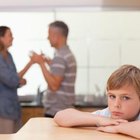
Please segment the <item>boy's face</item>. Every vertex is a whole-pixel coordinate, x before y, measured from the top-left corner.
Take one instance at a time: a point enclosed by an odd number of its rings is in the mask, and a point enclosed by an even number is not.
[[[108,90],[107,94],[108,96],[108,106],[111,113],[111,117],[115,119],[123,119],[130,120],[130,121],[135,119],[139,113],[140,111],[140,100],[138,95],[135,90],[132,86],[126,85],[128,86],[125,86],[119,89],[113,90]]]

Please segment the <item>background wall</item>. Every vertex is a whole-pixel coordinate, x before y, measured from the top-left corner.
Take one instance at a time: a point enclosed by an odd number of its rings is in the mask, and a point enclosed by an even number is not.
[[[47,32],[49,23],[56,19],[65,21],[69,25],[70,31],[68,42],[76,58],[78,66],[78,74],[76,84],[76,94],[104,94],[105,90],[106,82],[110,74],[118,67],[123,64],[133,64],[139,67],[140,65],[140,54],[139,56],[140,48],[140,11],[93,11],[89,10],[83,11],[83,10],[75,12],[73,10],[66,11],[61,12],[61,10],[56,12],[10,12],[0,13],[0,17],[1,25],[5,25],[10,26],[13,32],[14,40],[13,46],[10,51],[13,55],[18,71],[20,71],[29,59],[29,55],[31,50],[33,50],[39,53],[42,51],[49,57],[53,57],[53,50],[50,45],[47,39]],[[42,75],[41,71],[38,65],[34,65],[30,70],[25,76],[28,82],[27,86],[24,87],[19,90],[19,94],[36,94],[38,86],[40,86],[42,90],[47,88],[47,84],[44,79]]]
[[[15,0],[11,1],[5,0],[4,2],[0,1],[0,25],[6,25],[11,27],[15,39],[12,47],[10,51],[13,55],[18,71],[20,71],[29,59],[29,55],[31,50],[33,50],[39,53],[42,51],[48,56],[53,57],[54,50],[51,48],[49,43],[47,39],[48,34],[47,33],[49,23],[55,20],[61,20],[65,21],[68,25],[70,29],[70,33],[68,41],[70,47],[75,55],[77,61],[78,67],[78,74],[76,84],[76,94],[92,95],[93,94],[104,94],[105,90],[106,82],[110,74],[117,68],[121,65],[126,64],[133,64],[140,67],[139,55],[140,49],[140,21],[139,0],[133,0],[133,5],[131,0],[127,0],[122,2],[120,0],[116,1],[117,0],[112,1],[106,0],[107,1],[99,0],[95,1],[87,0],[79,0],[75,1],[73,0],[69,1],[61,0],[53,1],[55,0],[42,0],[41,3],[37,0],[28,0],[21,1]],[[38,65],[34,65],[30,70],[25,76],[26,80],[27,78],[28,85],[18,90],[19,94],[36,94],[39,86],[43,90],[47,88],[47,84],[44,79],[42,75],[41,71]],[[110,5],[114,6],[118,6],[117,9],[110,7],[106,10],[103,9],[103,5],[107,7]],[[128,7],[127,11],[124,7]],[[131,4],[134,6],[130,6]]]
[[[46,9],[51,9],[63,7],[63,8],[66,7],[110,7],[123,8],[136,9],[140,9],[140,1],[138,0],[105,0],[40,0],[19,0],[1,0],[0,3],[0,8],[1,12],[3,10],[26,10],[24,9],[28,10],[40,8],[45,10]]]

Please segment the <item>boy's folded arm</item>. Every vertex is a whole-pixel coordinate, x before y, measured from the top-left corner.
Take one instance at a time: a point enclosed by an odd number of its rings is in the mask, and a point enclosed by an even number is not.
[[[95,130],[97,130],[109,133],[119,133],[127,135],[140,139],[140,132],[139,134],[140,126],[140,120],[138,121],[128,122],[124,123],[120,123],[119,125],[106,126],[102,127],[104,126],[100,127],[99,127]]]
[[[120,133],[132,136],[137,138],[140,139],[140,120],[136,121],[134,121],[125,123],[121,123],[117,128],[118,133]]]
[[[69,108],[71,109],[67,109],[60,111],[55,115],[54,120],[59,126],[67,127],[82,126],[96,126],[97,121],[95,116],[90,113],[86,112],[82,112],[75,109]]]
[[[75,109],[66,109],[61,111],[60,111],[55,115],[54,120],[59,126],[67,127],[82,126],[98,126],[96,127],[100,126],[117,125],[121,122],[126,122],[126,120],[118,119],[114,120],[116,119],[107,118],[109,117],[104,117],[89,113],[90,112],[85,112],[79,111]]]

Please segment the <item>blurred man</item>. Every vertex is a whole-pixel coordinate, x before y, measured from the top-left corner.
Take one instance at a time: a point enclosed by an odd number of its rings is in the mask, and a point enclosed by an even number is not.
[[[44,58],[42,54],[40,55],[33,53],[31,59],[34,63],[38,63],[40,65],[43,75],[45,79],[48,84],[48,87],[46,97],[44,101],[44,106],[46,111],[45,114],[46,117],[54,117],[55,114],[59,111],[63,109],[68,108],[73,106],[75,102],[74,97],[75,89],[76,69],[76,63],[75,58],[73,54],[67,44],[67,39],[69,30],[67,25],[64,22],[60,21],[54,21],[56,22],[52,22],[49,26],[48,35],[48,39],[50,42],[51,46],[55,48],[55,55],[51,62],[48,58]],[[48,70],[46,66],[45,67],[46,62],[49,65],[50,69]]]

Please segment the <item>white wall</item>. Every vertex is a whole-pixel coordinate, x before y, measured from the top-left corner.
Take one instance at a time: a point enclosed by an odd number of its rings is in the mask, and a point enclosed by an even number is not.
[[[15,60],[18,71],[23,67],[28,60],[28,55],[30,50],[34,50],[40,53],[40,49],[46,51],[46,54],[50,55],[49,50],[49,42],[46,41],[47,35],[47,25],[55,19],[61,20],[65,21],[68,25],[70,29],[69,44],[76,57],[78,64],[78,73],[76,85],[76,94],[96,94],[96,85],[98,85],[102,93],[105,89],[106,81],[111,73],[122,64],[133,64],[140,67],[140,54],[139,56],[140,48],[140,11],[90,11],[91,10],[83,11],[79,11],[75,12],[72,8],[71,10],[65,12],[60,10],[49,12],[17,12],[15,15],[14,12],[0,12],[0,25],[4,24],[8,26],[12,29],[14,37],[14,43],[11,51]],[[25,87],[20,89],[20,93],[35,93],[39,85],[43,85],[42,89],[48,85],[46,83],[38,66],[33,66],[29,72],[26,76],[28,83]],[[36,77],[33,76],[36,75]]]
[[[57,8],[61,7],[84,6],[92,7],[93,6],[104,6],[106,7],[111,6],[120,7],[121,6],[125,7],[129,7],[129,8],[133,6],[134,7],[135,7],[139,8],[140,6],[140,0],[0,0],[0,8],[3,8],[1,9],[0,10],[3,10],[9,8],[13,9],[15,8],[20,10],[20,8],[26,8],[28,7],[33,8],[40,7],[40,6],[48,8],[53,7]]]
[[[42,5],[51,6],[64,6],[62,5],[66,6],[65,5],[67,6],[76,5],[74,6],[79,5],[97,5],[101,4],[103,0],[11,0],[13,1],[9,0],[2,0],[4,1],[0,1],[0,5],[3,6],[26,6],[24,5],[28,6],[32,6],[39,5],[37,6],[41,5],[44,6]]]

